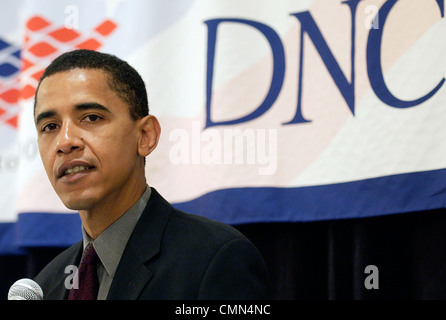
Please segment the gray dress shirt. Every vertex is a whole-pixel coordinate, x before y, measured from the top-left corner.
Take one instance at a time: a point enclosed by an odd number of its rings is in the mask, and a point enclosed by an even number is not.
[[[146,206],[151,194],[151,189],[148,185],[145,191],[139,200],[125,213],[117,220],[100,234],[95,240],[91,239],[82,226],[83,240],[83,245],[84,249],[90,243],[92,243],[97,253],[100,260],[97,266],[97,270],[99,281],[99,285],[98,300],[104,300],[106,299],[117,268],[124,250],[137,222]]]

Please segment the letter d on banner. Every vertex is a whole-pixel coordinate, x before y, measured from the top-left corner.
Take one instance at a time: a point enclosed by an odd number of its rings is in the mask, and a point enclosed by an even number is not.
[[[245,122],[259,117],[269,109],[275,101],[281,89],[284,80],[285,64],[285,58],[284,49],[280,38],[274,30],[265,24],[249,20],[241,19],[214,19],[203,22],[208,26],[208,39],[206,89],[206,123],[205,128],[220,125],[231,125]],[[268,41],[272,50],[273,58],[273,72],[269,90],[263,102],[251,113],[237,119],[229,120],[220,122],[211,120],[211,103],[214,66],[215,52],[217,37],[217,27],[223,22],[241,23],[253,27],[262,33]]]

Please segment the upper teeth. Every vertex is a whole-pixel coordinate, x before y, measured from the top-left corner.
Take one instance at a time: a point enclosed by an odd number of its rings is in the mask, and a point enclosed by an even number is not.
[[[67,169],[64,173],[65,174],[77,173],[77,172],[89,169],[89,167],[83,166],[75,166],[75,167]]]

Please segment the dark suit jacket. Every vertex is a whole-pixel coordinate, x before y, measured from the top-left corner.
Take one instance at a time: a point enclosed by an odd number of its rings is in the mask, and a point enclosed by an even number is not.
[[[251,242],[235,229],[227,225],[198,216],[185,213],[174,208],[152,188],[152,195],[127,244],[115,274],[107,299],[174,299],[183,300],[206,299],[269,299],[269,279],[263,258]],[[82,252],[82,240],[60,254],[43,269],[34,279],[43,289],[45,300],[67,299],[68,291],[65,287],[65,279],[70,275],[64,271],[68,265],[78,265]]]

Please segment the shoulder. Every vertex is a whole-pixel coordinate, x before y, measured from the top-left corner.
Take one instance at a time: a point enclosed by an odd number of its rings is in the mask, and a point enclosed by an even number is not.
[[[266,266],[262,256],[253,243],[235,228],[226,224],[208,219],[203,217],[174,210],[169,221],[167,231],[167,238],[172,237],[173,242],[168,244],[169,248],[177,249],[177,257],[182,257],[183,261],[193,261],[193,269],[201,270],[200,283],[197,294],[197,299],[264,299],[269,297],[269,278]],[[190,270],[190,275],[195,271]]]
[[[235,239],[250,242],[245,236],[233,227],[227,224],[209,219],[205,217],[185,212],[177,209],[168,202],[152,187],[152,195],[141,220],[137,234],[145,234],[149,231],[151,234],[150,238],[152,241],[156,238],[162,239],[162,245],[173,245],[176,247],[184,247],[199,248],[207,252],[217,249],[229,241]]]
[[[128,250],[135,253],[122,258],[120,264],[129,264],[133,256],[139,256],[141,260],[146,261],[145,265],[150,271],[151,276],[149,284],[139,298],[144,299],[260,299],[268,297],[269,277],[265,263],[260,253],[251,241],[240,232],[230,225],[176,209],[152,188],[152,195],[128,243]]]
[[[174,208],[171,215],[167,226],[174,230],[182,230],[182,237],[188,237],[196,239],[196,241],[210,241],[219,243],[223,243],[235,239],[247,239],[246,237],[232,226],[200,216],[188,213],[175,209]]]

